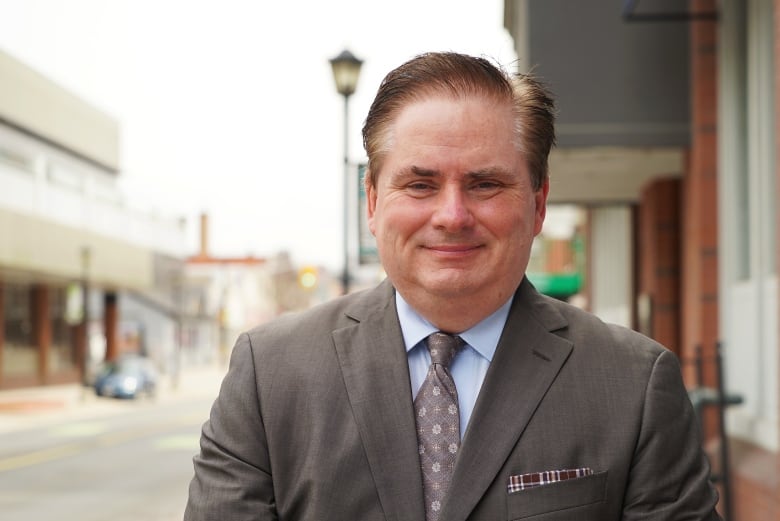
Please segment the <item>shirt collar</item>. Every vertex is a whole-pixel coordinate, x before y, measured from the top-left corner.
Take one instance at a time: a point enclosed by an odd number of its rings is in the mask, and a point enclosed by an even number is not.
[[[471,328],[463,332],[459,335],[464,341],[486,359],[491,362],[508,316],[512,301],[512,296],[500,308]],[[395,294],[397,311],[407,353],[428,336],[439,330],[412,308],[396,290]]]

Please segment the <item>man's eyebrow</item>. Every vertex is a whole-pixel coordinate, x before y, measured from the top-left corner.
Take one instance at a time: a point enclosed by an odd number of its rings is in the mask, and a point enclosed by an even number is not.
[[[468,177],[477,180],[481,179],[512,176],[511,172],[503,168],[497,166],[495,167],[488,167],[469,172],[465,175]],[[440,173],[438,170],[413,165],[407,168],[404,168],[398,171],[396,175],[403,176],[416,176],[428,178],[438,177]]]
[[[439,172],[435,170],[423,168],[414,165],[409,168],[408,172],[415,175],[425,177],[433,177],[438,176]]]
[[[503,168],[499,167],[486,167],[488,168],[481,169],[468,173],[467,176],[476,179],[503,177],[511,176],[513,174],[511,172]]]

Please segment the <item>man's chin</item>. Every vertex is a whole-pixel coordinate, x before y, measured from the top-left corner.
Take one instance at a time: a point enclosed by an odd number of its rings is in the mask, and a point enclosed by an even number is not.
[[[465,273],[460,270],[446,270],[455,272],[451,273],[439,273],[434,277],[430,277],[426,280],[421,281],[421,285],[428,293],[442,297],[452,298],[463,297],[473,293],[479,289],[480,285],[476,280],[473,273]]]

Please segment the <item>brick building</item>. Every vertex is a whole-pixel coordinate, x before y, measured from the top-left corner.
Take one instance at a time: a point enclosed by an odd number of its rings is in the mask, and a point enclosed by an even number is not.
[[[780,520],[780,425],[778,285],[780,218],[777,151],[780,144],[780,0],[717,1],[713,0],[658,0],[603,2],[504,0],[505,25],[514,39],[521,69],[531,70],[549,84],[559,101],[558,146],[551,158],[551,203],[581,204],[587,214],[587,306],[602,317],[634,327],[661,341],[680,356],[689,389],[724,387],[724,396],[737,402],[726,407],[704,406],[701,412],[707,447],[713,457],[714,477],[722,492],[719,508],[729,521]],[[718,354],[722,360],[723,379],[718,378]]]

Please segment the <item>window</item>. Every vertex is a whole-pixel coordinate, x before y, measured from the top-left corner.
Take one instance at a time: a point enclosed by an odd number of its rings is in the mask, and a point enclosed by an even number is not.
[[[4,332],[3,354],[3,376],[34,375],[38,366],[38,351],[33,340],[33,331],[31,287],[25,284],[5,283],[2,287]]]

